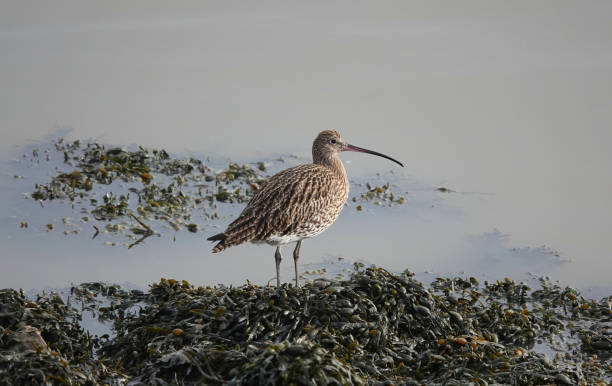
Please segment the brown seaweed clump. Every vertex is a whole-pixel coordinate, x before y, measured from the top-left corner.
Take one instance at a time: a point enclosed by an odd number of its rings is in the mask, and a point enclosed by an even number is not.
[[[391,206],[404,204],[406,200],[403,196],[399,196],[392,191],[390,183],[388,182],[380,186],[373,186],[369,183],[366,183],[366,191],[359,194],[359,195],[352,197],[352,202],[372,202],[376,205],[380,205]],[[359,211],[363,210],[362,205],[359,205],[355,208]]]
[[[495,383],[518,384],[583,384],[609,381],[612,374],[610,362],[604,362],[600,344],[586,346],[575,340],[551,359],[532,350],[535,344],[559,345],[560,339],[569,341],[594,319],[609,324],[612,317],[608,298],[599,303],[585,301],[574,290],[543,283],[541,290],[532,291],[525,285],[506,280],[481,286],[475,279],[439,279],[428,289],[413,279],[409,271],[395,276],[380,268],[373,267],[355,272],[347,281],[315,280],[301,289],[285,285],[280,290],[248,284],[240,287],[194,287],[188,283],[165,279],[152,286],[148,298],[149,305],[138,314],[115,320],[117,337],[102,345],[100,355],[119,362],[136,384],[279,384],[290,382],[297,384],[484,384]]]
[[[217,204],[243,203],[249,200],[252,195],[267,179],[262,173],[267,168],[262,161],[255,167],[230,162],[226,168],[216,172],[202,161],[193,157],[183,158],[174,158],[165,151],[140,147],[135,150],[127,150],[120,148],[109,148],[94,142],[83,144],[79,141],[67,143],[60,139],[55,145],[55,151],[63,153],[63,163],[56,167],[60,171],[47,182],[36,184],[30,197],[40,202],[60,200],[83,205],[79,214],[83,222],[95,220],[99,225],[92,225],[96,231],[94,238],[101,232],[113,234],[126,233],[131,240],[130,247],[143,241],[146,237],[160,233],[163,227],[178,231],[185,228],[194,234],[212,219],[218,218]],[[197,216],[206,218],[206,222],[199,225],[192,219]],[[134,227],[133,220],[141,225]]]
[[[612,296],[596,301],[584,299],[576,290],[542,280],[537,290],[508,279],[482,285],[474,278],[439,278],[429,288],[415,280],[409,271],[394,275],[380,267],[358,267],[348,280],[315,279],[300,289],[286,284],[279,289],[257,285],[197,287],[183,281],[163,278],[146,292],[100,283],[85,283],[71,289],[72,303],[81,304],[80,312],[53,295],[41,296],[33,303],[14,290],[0,291],[0,383],[17,384],[28,376],[35,380],[34,384],[79,384],[182,385],[321,384],[340,385],[437,384],[460,385],[514,384],[519,385],[558,384],[608,384],[612,379],[610,351],[612,316]],[[77,322],[81,312],[92,312],[104,321],[113,320],[115,336],[92,337],[82,330]]]
[[[224,167],[216,170],[210,164],[209,159],[203,160],[192,157],[174,157],[162,149],[150,149],[140,146],[132,150],[114,147],[109,148],[97,142],[65,141],[61,137],[51,149],[46,149],[47,161],[51,161],[53,152],[58,153],[63,162],[55,164],[53,175],[48,181],[36,183],[28,196],[42,204],[55,200],[70,203],[74,215],[80,217],[80,222],[91,224],[94,239],[101,234],[110,236],[125,235],[129,240],[124,243],[109,243],[133,247],[153,235],[161,235],[165,230],[199,232],[220,216],[219,208],[226,205],[246,203],[267,180],[268,163],[260,162],[246,165],[230,162]],[[404,204],[406,199],[392,191],[391,186],[388,182],[379,186],[365,185],[366,191],[357,194],[350,199],[357,204],[357,210],[362,210],[366,204],[393,206]],[[81,231],[65,217],[65,235],[76,234]],[[33,149],[31,161],[40,163],[38,149]],[[21,221],[20,228],[26,229],[29,223]],[[47,232],[54,230],[53,224],[47,224]],[[80,205],[80,212],[74,212],[75,205]],[[284,161],[279,158],[272,163]]]
[[[57,295],[38,296],[36,300],[28,300],[23,292],[4,288],[0,293],[0,385],[96,385],[101,383],[112,384],[122,384],[127,378],[119,372],[112,371],[94,357],[92,337],[79,325],[80,315],[76,309],[67,304]]]

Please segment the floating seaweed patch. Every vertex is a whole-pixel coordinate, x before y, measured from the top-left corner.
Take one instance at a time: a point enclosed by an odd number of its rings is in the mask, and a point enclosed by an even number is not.
[[[402,196],[396,196],[391,189],[390,183],[388,182],[380,186],[373,186],[369,183],[366,183],[366,191],[352,198],[352,202],[372,202],[376,205],[383,205],[390,206],[403,204],[407,200]],[[362,205],[358,205],[356,209],[359,211],[363,210]]]
[[[111,192],[107,192],[103,197],[104,203],[100,205],[95,207],[91,212],[94,217],[98,220],[107,220],[126,215],[127,214],[129,199],[129,194],[125,196],[123,195],[117,196]]]
[[[144,241],[142,228],[125,225],[131,212],[146,222],[154,234],[161,235],[164,230],[196,232],[210,225],[211,221],[219,218],[219,205],[246,203],[265,184],[267,177],[261,173],[268,171],[270,165],[263,162],[243,165],[232,161],[224,168],[214,170],[202,160],[192,157],[182,159],[174,157],[162,149],[150,150],[142,146],[129,150],[119,147],[108,147],[95,142],[67,141],[60,139],[55,143],[53,148],[44,150],[48,157],[53,151],[60,153],[63,161],[56,174],[46,183],[36,183],[29,197],[41,202],[54,200],[67,201],[74,205],[82,204],[80,219],[87,218],[96,232],[93,238],[99,234],[98,229],[106,229],[111,221],[113,231],[106,235],[125,235],[129,240],[123,243],[111,242],[110,245],[123,245],[131,247]],[[392,192],[390,183],[379,186],[365,185],[368,190],[351,199],[360,202],[356,210],[362,210],[365,203],[393,206],[404,203],[406,199]],[[64,233],[71,234],[80,230],[72,228],[65,229]],[[32,158],[38,161],[39,150],[35,149]],[[275,162],[285,162],[281,159]]]
[[[201,216],[207,221],[218,218],[217,203],[245,203],[264,182],[267,178],[259,173],[267,169],[263,162],[255,164],[255,168],[231,162],[226,169],[215,172],[201,160],[192,157],[185,159],[172,158],[165,150],[151,150],[141,147],[132,151],[116,147],[108,149],[97,143],[66,142],[61,138],[55,144],[55,151],[63,154],[64,166],[73,170],[61,171],[46,184],[37,183],[30,197],[41,202],[51,200],[65,200],[89,204],[89,209],[83,208],[81,214],[90,214],[98,222],[119,222],[135,213],[150,223],[151,232],[160,234],[160,226],[165,224],[175,231],[186,229],[194,234],[202,225],[193,221],[194,214]],[[117,223],[112,233],[129,232],[128,237],[139,242],[126,244],[131,247],[142,241],[141,227],[127,227]]]

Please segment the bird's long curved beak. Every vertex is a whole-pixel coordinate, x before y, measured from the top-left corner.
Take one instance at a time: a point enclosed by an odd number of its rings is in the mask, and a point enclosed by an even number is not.
[[[384,154],[374,151],[358,147],[353,145],[347,144],[346,143],[345,151],[350,151],[366,153],[376,155],[385,158],[394,162],[398,164],[403,167],[405,166],[400,162]]]

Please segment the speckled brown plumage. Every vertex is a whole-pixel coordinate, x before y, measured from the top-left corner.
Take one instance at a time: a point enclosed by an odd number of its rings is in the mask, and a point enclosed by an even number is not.
[[[346,180],[346,176],[323,165],[310,164],[297,166],[283,171],[275,175],[257,192],[238,218],[230,224],[224,233],[225,239],[214,248],[212,252],[219,252],[225,249],[248,241],[263,242],[268,242],[272,244],[284,244],[281,239],[304,238],[312,237],[320,233],[332,224],[338,216],[346,200],[348,193],[348,184]]]
[[[313,163],[286,169],[271,177],[253,197],[237,219],[230,224],[224,232],[211,237],[207,240],[219,242],[213,249],[215,253],[248,241],[259,243],[263,242],[278,246],[275,256],[277,267],[277,285],[280,281],[278,270],[281,259],[279,245],[294,242],[298,243],[294,252],[296,283],[298,285],[297,263],[301,241],[319,234],[329,227],[338,217],[348,197],[349,185],[345,170],[337,154],[346,150],[367,152],[389,158],[381,154],[346,144],[336,131],[327,130],[319,133],[312,146]]]

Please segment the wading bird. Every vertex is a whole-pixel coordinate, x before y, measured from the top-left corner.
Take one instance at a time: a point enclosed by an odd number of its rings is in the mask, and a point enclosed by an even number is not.
[[[209,241],[218,241],[211,252],[216,253],[231,247],[249,241],[256,243],[265,243],[276,246],[275,258],[277,286],[281,286],[279,270],[282,257],[280,249],[280,245],[297,242],[293,253],[295,269],[295,283],[299,287],[298,262],[302,240],[316,236],[333,224],[339,215],[348,197],[349,183],[346,172],[338,154],[343,151],[351,151],[367,153],[386,158],[404,167],[402,163],[386,155],[348,144],[342,139],[337,131],[326,130],[319,133],[313,143],[312,149],[313,163],[293,167],[282,171],[271,177],[254,195],[238,218],[231,223],[224,232],[208,238]]]

